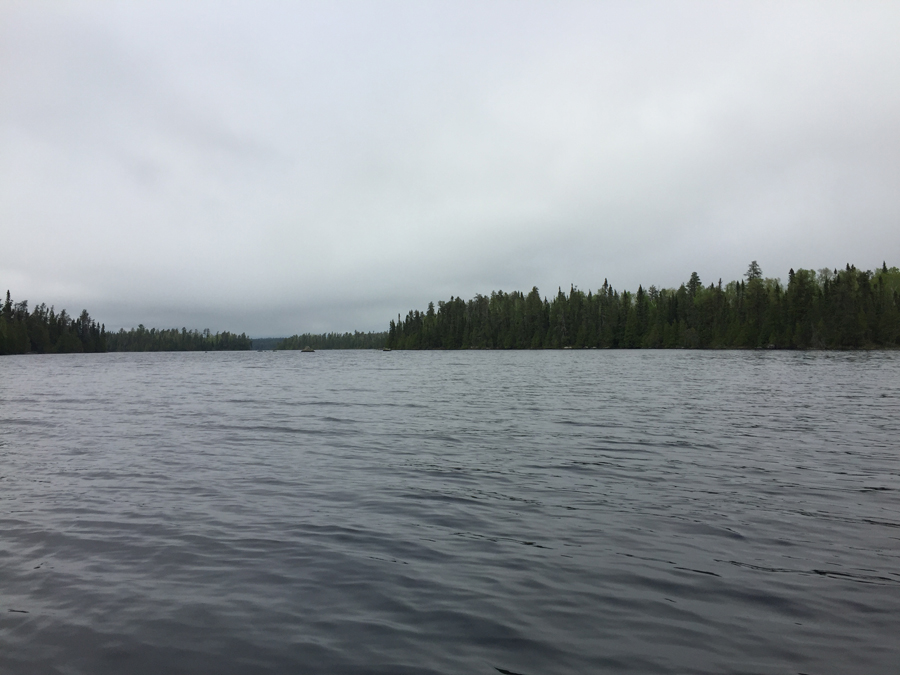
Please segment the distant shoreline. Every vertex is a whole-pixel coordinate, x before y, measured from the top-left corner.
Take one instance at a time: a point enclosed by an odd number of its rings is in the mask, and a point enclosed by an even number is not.
[[[823,353],[827,352],[840,353],[885,352],[900,351],[900,346],[896,345],[887,346],[843,347],[809,347],[805,348],[787,347],[764,348],[756,347],[640,347],[636,348],[616,347],[588,347],[574,348],[570,347],[552,348],[504,348],[474,347],[450,349],[446,348],[392,349],[386,351],[411,352],[527,352],[531,353],[542,352],[588,351],[639,352],[671,352],[675,351],[690,352],[762,352]],[[142,350],[91,352],[24,352],[12,354],[0,354],[0,356],[50,356],[92,353],[93,354],[119,354],[132,353],[137,354],[160,353],[173,354],[177,353],[258,352],[298,351],[291,349],[270,349],[168,350]],[[356,352],[383,352],[384,348],[368,347],[335,347],[333,348],[321,348],[314,351],[329,352],[349,351]]]
[[[27,301],[14,303],[8,291],[0,315],[0,354],[107,352],[297,350],[376,349],[411,350],[669,349],[845,351],[893,350],[900,348],[900,270],[892,266],[865,272],[849,264],[842,270],[790,270],[786,287],[779,279],[765,278],[754,260],[742,280],[704,286],[696,272],[677,289],[638,288],[636,292],[614,290],[606,280],[596,293],[571,287],[568,294],[560,290],[551,300],[541,296],[536,286],[529,293],[497,291],[465,301],[458,297],[429,304],[426,311],[410,310],[405,318],[398,315],[385,332],[304,333],[285,338],[250,338],[244,333],[138,327],[111,333],[84,311],[76,318],[40,303],[30,312]]]

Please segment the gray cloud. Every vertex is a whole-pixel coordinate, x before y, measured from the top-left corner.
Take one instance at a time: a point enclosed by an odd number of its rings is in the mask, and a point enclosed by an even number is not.
[[[753,258],[771,275],[785,277],[788,267],[895,264],[900,245],[900,43],[900,9],[892,3],[470,3],[59,4],[7,3],[0,6],[0,277],[16,297],[90,311],[109,325],[182,325],[276,335],[308,330],[382,329],[391,316],[447,296],[515,289],[600,286],[605,278],[619,288],[678,285],[694,269],[708,282],[739,277]]]

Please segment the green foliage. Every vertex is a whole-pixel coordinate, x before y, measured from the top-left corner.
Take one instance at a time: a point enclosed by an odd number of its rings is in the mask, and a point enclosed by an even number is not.
[[[251,349],[251,339],[243,333],[239,335],[227,331],[213,334],[207,329],[202,331],[183,329],[147,329],[142,324],[128,332],[123,329],[116,333],[107,334],[108,351],[125,352],[170,351],[235,351]]]
[[[238,335],[227,332],[211,334],[209,330],[202,331],[146,329],[143,325],[129,331],[121,330],[117,333],[106,333],[105,326],[93,321],[85,309],[77,318],[70,317],[64,309],[57,315],[53,308],[40,303],[29,313],[27,300],[14,304],[7,290],[6,299],[0,311],[0,354],[51,353],[69,353],[123,351],[245,350],[251,347],[251,340],[244,334]]]
[[[388,336],[388,332],[355,332],[353,333],[302,334],[283,339],[274,349],[281,350],[301,350],[308,346],[316,350],[339,349],[381,349],[385,346]]]
[[[703,286],[696,272],[678,289],[639,288],[636,293],[614,291],[606,281],[595,294],[572,287],[568,295],[560,290],[551,300],[541,297],[536,287],[529,293],[499,291],[467,301],[452,297],[425,312],[413,311],[390,322],[386,346],[397,349],[434,349],[647,348],[809,348],[850,349],[900,346],[900,269],[885,266],[873,272],[859,270],[849,264],[845,270],[790,270],[787,288],[778,280],[764,277],[755,260],[742,280]]]
[[[53,307],[48,308],[43,303],[37,306],[29,313],[27,300],[14,304],[7,290],[5,301],[0,312],[0,354],[49,353],[102,352],[107,350],[105,327],[93,321],[85,309],[77,318],[70,317],[65,310],[56,315]]]
[[[852,349],[900,346],[900,269],[885,264],[872,273],[848,264],[844,270],[790,270],[787,288],[775,279],[764,278],[755,260],[742,280],[703,286],[696,272],[677,289],[638,288],[637,293],[615,291],[607,282],[595,293],[572,288],[548,300],[535,287],[528,293],[498,291],[466,301],[456,297],[430,305],[424,313],[414,310],[391,321],[387,332],[304,334],[286,338],[277,345],[277,349],[382,349],[432,349],[651,348],[783,348]],[[8,291],[0,313],[0,354],[126,351],[251,350],[253,342],[244,334],[177,329],[134,329],[110,334],[85,311],[75,318],[41,304],[29,312],[27,301],[14,303]]]

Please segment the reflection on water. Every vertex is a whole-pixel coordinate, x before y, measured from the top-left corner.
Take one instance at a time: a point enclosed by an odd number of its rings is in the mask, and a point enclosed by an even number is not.
[[[379,352],[132,354],[2,357],[0,369],[0,671],[14,673],[588,673],[897,672],[900,621],[900,353],[638,352]]]

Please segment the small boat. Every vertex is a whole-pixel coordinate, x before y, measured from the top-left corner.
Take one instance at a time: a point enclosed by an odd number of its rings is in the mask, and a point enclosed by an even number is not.
[[[313,353],[315,350],[309,346],[308,345],[302,349],[301,352],[306,353]]]
[[[390,352],[391,350],[391,348],[389,347],[385,347],[381,350],[385,352]]]

